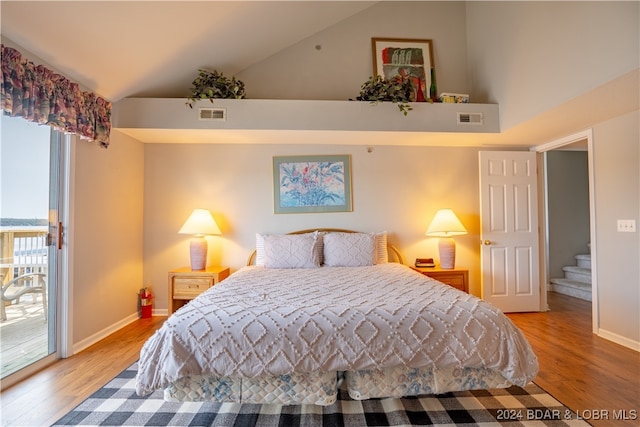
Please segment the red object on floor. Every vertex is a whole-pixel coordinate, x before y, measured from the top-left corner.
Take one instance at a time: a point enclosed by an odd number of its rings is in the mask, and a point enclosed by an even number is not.
[[[150,291],[148,287],[144,287],[146,288],[141,289],[139,293],[139,302],[141,310],[141,318],[148,318],[152,317],[152,296]]]
[[[152,305],[144,305],[146,306],[141,306],[141,318],[151,318],[152,316]]]

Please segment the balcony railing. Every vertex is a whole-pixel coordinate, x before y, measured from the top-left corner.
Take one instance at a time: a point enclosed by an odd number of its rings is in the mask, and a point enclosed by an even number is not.
[[[48,262],[47,227],[2,227],[0,230],[0,275],[3,285],[7,283],[14,278],[29,273],[46,273]]]

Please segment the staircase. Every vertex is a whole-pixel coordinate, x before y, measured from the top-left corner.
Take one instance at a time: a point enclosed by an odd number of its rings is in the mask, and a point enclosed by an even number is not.
[[[564,294],[592,302],[591,277],[591,254],[580,254],[575,256],[577,262],[577,266],[567,266],[563,267],[564,274],[565,278],[555,278],[550,280],[549,290]]]

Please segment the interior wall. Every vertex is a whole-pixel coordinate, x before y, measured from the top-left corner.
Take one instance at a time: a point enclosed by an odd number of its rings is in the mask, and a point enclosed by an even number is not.
[[[370,154],[365,146],[303,145],[145,144],[144,238],[144,281],[151,284],[156,295],[154,309],[167,309],[167,274],[169,270],[189,264],[189,237],[177,232],[194,208],[206,208],[211,211],[224,235],[209,237],[209,265],[226,265],[234,271],[244,266],[255,243],[255,233],[284,233],[296,230],[318,227],[344,228],[367,232],[388,231],[392,242],[400,249],[410,265],[416,257],[438,257],[437,238],[428,238],[424,234],[437,210],[448,207],[453,209],[470,233],[457,238],[457,265],[469,268],[471,292],[479,296],[479,239],[478,148],[399,147],[375,146]],[[346,154],[351,156],[352,168],[353,212],[340,213],[274,214],[272,156]]]
[[[246,84],[248,97],[256,99],[291,99],[346,100],[358,96],[361,86],[373,73],[373,61],[371,47],[371,37],[432,39],[438,92],[469,93],[467,73],[465,17],[464,2],[411,1],[405,2],[379,2],[379,3],[276,54],[236,75]]]
[[[83,141],[77,145],[74,218],[73,265],[73,340],[81,341],[135,313],[137,291],[142,284],[151,284],[156,294],[153,308],[167,308],[167,270],[188,263],[188,237],[176,233],[193,208],[201,206],[211,209],[224,235],[210,240],[210,263],[223,263],[236,269],[243,265],[253,245],[255,231],[280,232],[317,226],[341,226],[367,231],[387,229],[409,262],[417,256],[437,256],[437,240],[423,235],[437,209],[452,206],[470,233],[458,238],[458,265],[470,267],[471,292],[479,296],[479,226],[477,148],[377,147],[370,155],[363,147],[319,146],[143,145],[115,131],[108,151]],[[370,37],[409,37],[433,39],[439,91],[469,92],[473,102],[499,102],[503,130],[639,66],[638,2],[392,2],[375,6],[239,74],[254,97],[313,99],[354,97],[371,71]],[[638,112],[595,126],[594,131],[600,327],[607,334],[639,343],[640,283],[638,233],[616,233],[615,220],[639,217]],[[271,158],[275,155],[323,154],[352,154],[353,164],[354,211],[350,213],[289,215],[273,215]]]
[[[635,219],[637,226],[640,218],[640,112],[637,111],[597,125],[593,132],[594,169],[596,212],[596,251],[597,263],[596,268],[599,309],[599,333],[605,337],[640,350],[640,262],[640,233],[617,232],[617,219]]]
[[[97,144],[79,140],[75,141],[75,161],[71,166],[75,175],[73,191],[74,204],[72,223],[68,225],[73,229],[71,247],[72,271],[70,275],[73,279],[72,287],[73,339],[75,345],[114,325],[130,317],[137,318],[137,292],[142,287],[143,243],[143,183],[144,155],[143,144],[113,130],[111,144],[108,149],[101,148]]]
[[[501,129],[505,130],[638,68],[640,61],[640,2],[586,1],[555,2],[519,1],[504,2],[468,1],[466,7],[468,65],[472,98],[479,102],[499,103],[500,107]]]
[[[548,206],[548,262],[549,278],[560,278],[565,276],[562,267],[576,264],[575,254],[589,254],[588,244],[590,240],[590,216],[589,193],[588,157],[587,151],[572,151],[554,150],[546,153],[546,159]]]

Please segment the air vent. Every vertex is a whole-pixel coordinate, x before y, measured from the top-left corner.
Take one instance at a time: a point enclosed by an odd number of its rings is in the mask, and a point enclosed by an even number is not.
[[[199,108],[199,120],[210,121],[217,121],[222,120],[222,121],[226,120],[226,108]]]
[[[458,113],[458,124],[467,124],[482,125],[483,123],[483,113]]]

